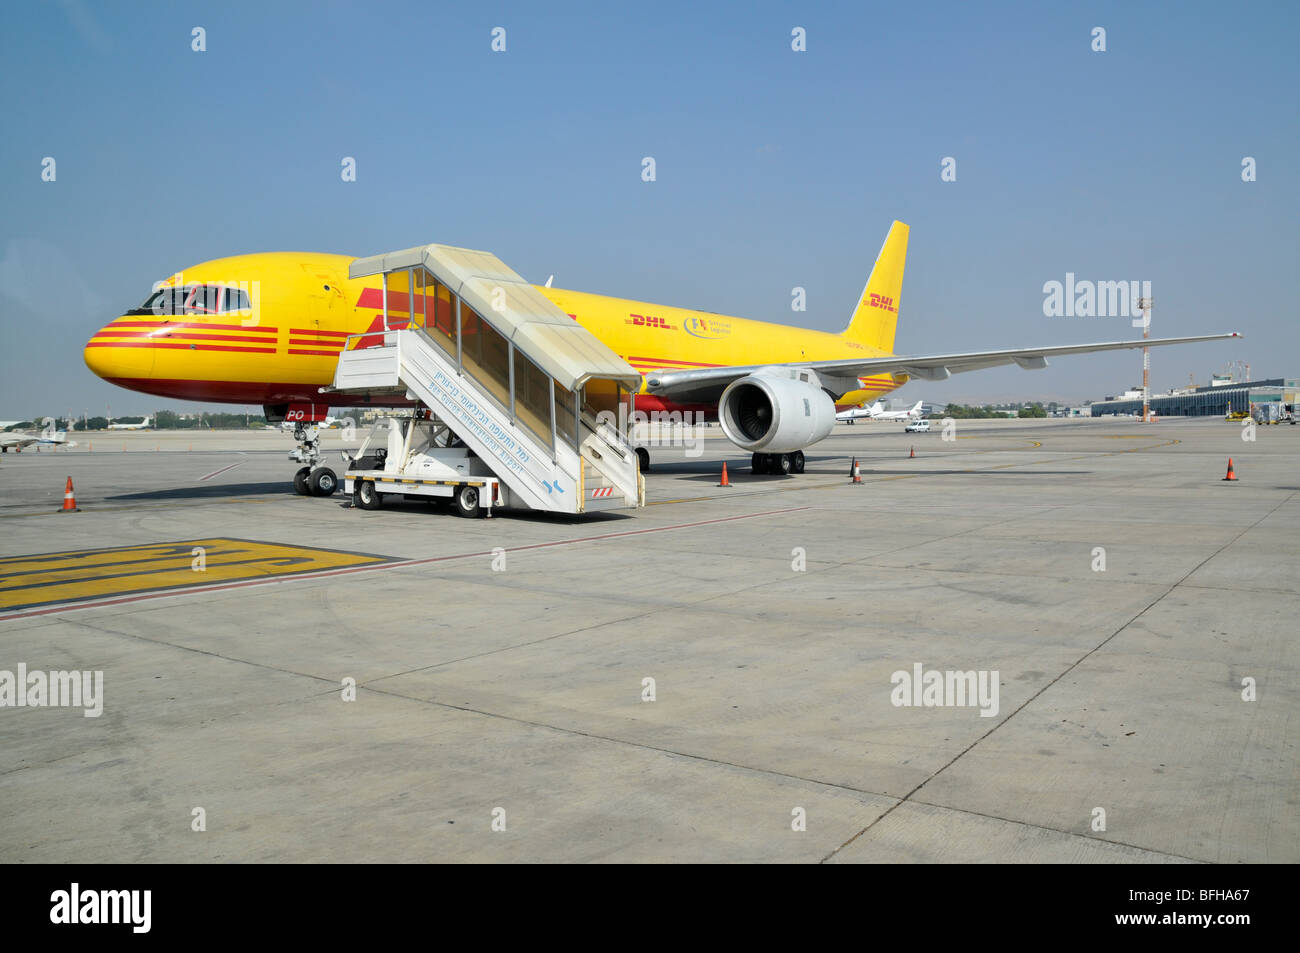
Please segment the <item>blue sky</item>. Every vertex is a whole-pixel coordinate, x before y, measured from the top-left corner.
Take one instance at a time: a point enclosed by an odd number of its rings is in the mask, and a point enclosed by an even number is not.
[[[95,328],[144,298],[152,282],[201,260],[250,251],[303,250],[366,254],[433,241],[490,249],[532,281],[556,274],[556,285],[829,330],[842,329],[892,219],[913,226],[896,350],[915,353],[1122,339],[1134,333],[1126,318],[1045,318],[1042,285],[1073,271],[1080,279],[1152,281],[1155,337],[1242,330],[1247,340],[1153,352],[1153,387],[1162,390],[1244,358],[1256,377],[1300,374],[1296,305],[1300,58],[1295,56],[1300,10],[1295,4],[908,4],[222,3],[47,2],[6,5],[0,18],[0,91],[6,126],[0,162],[0,419],[70,411],[124,414],[182,405],[120,390],[97,379],[82,364],[81,347]],[[993,370],[905,388],[898,396],[939,401],[1100,397],[1140,381],[1139,355],[1063,358],[1046,371]],[[341,157],[356,157],[358,181],[340,180]],[[792,287],[807,288],[808,311],[791,312]],[[58,181],[41,182],[42,157],[56,157]],[[957,182],[940,181],[942,157],[957,159]],[[1242,157],[1256,157],[1258,181],[1241,181]],[[641,157],[656,158],[657,182],[641,181]],[[790,50],[794,26],[807,29],[807,52]],[[494,26],[506,28],[506,53],[490,51]],[[193,27],[206,29],[207,52],[191,51]],[[1106,53],[1091,50],[1093,27],[1106,28]]]

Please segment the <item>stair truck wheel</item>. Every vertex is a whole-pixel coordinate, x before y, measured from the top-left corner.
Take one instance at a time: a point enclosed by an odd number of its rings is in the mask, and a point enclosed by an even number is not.
[[[357,485],[355,493],[355,502],[361,509],[370,510],[378,510],[382,504],[382,497],[371,480],[364,480]]]
[[[648,450],[643,447],[637,447],[635,451],[638,461],[638,466],[639,472],[645,473],[651,470],[650,456]]]
[[[307,481],[311,472],[311,467],[303,467],[295,473],[293,480],[293,485],[296,493],[300,495],[311,495],[311,491]]]
[[[458,515],[469,518],[479,517],[483,511],[480,505],[480,488],[468,485],[461,485],[457,490],[454,498]]]

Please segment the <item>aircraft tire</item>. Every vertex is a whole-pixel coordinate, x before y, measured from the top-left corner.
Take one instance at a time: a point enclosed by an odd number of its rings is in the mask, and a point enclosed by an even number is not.
[[[338,479],[333,470],[327,467],[321,467],[312,471],[308,479],[308,485],[313,496],[331,496],[338,488]]]
[[[805,471],[806,460],[803,451],[796,451],[791,455],[791,469],[793,473],[800,474]]]
[[[311,495],[311,490],[308,484],[308,479],[311,473],[311,467],[303,467],[296,472],[293,479],[293,485],[296,493],[300,495]]]
[[[755,475],[761,475],[767,472],[768,459],[766,454],[758,453],[753,453],[751,463],[751,472]]]
[[[789,475],[793,468],[792,454],[778,454],[773,456],[772,465],[772,471],[781,475]]]
[[[638,447],[635,451],[637,456],[639,472],[645,473],[650,472],[651,468],[650,456],[648,450],[643,447]]]

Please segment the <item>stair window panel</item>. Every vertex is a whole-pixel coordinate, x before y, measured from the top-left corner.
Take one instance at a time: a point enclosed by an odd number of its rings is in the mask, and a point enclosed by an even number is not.
[[[506,409],[510,407],[509,342],[462,300],[461,314],[462,363],[464,370]]]
[[[416,326],[424,329],[428,335],[441,349],[454,358],[456,352],[454,303],[451,291],[424,269],[420,268],[415,270],[416,301],[414,318]]]
[[[555,385],[554,410],[557,441],[561,444],[576,448],[576,444],[574,394],[557,381]]]
[[[587,382],[584,395],[583,415],[587,418],[587,424],[594,429],[601,413],[608,413],[613,420],[627,419],[618,412],[623,398],[621,387],[617,382],[605,379],[595,378]]]
[[[405,330],[411,325],[411,315],[410,311],[412,303],[410,269],[402,271],[396,271],[384,274],[386,311],[385,315],[385,328],[390,331]]]
[[[551,447],[551,414],[550,377],[544,371],[516,349],[514,354],[515,406],[516,421],[523,424],[539,441],[543,447]]]

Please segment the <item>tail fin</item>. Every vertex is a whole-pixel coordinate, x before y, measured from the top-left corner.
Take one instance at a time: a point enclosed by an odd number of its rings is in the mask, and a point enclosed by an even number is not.
[[[896,220],[892,225],[873,267],[857,307],[843,336],[853,341],[879,349],[890,355],[893,350],[909,232],[909,225]]]

